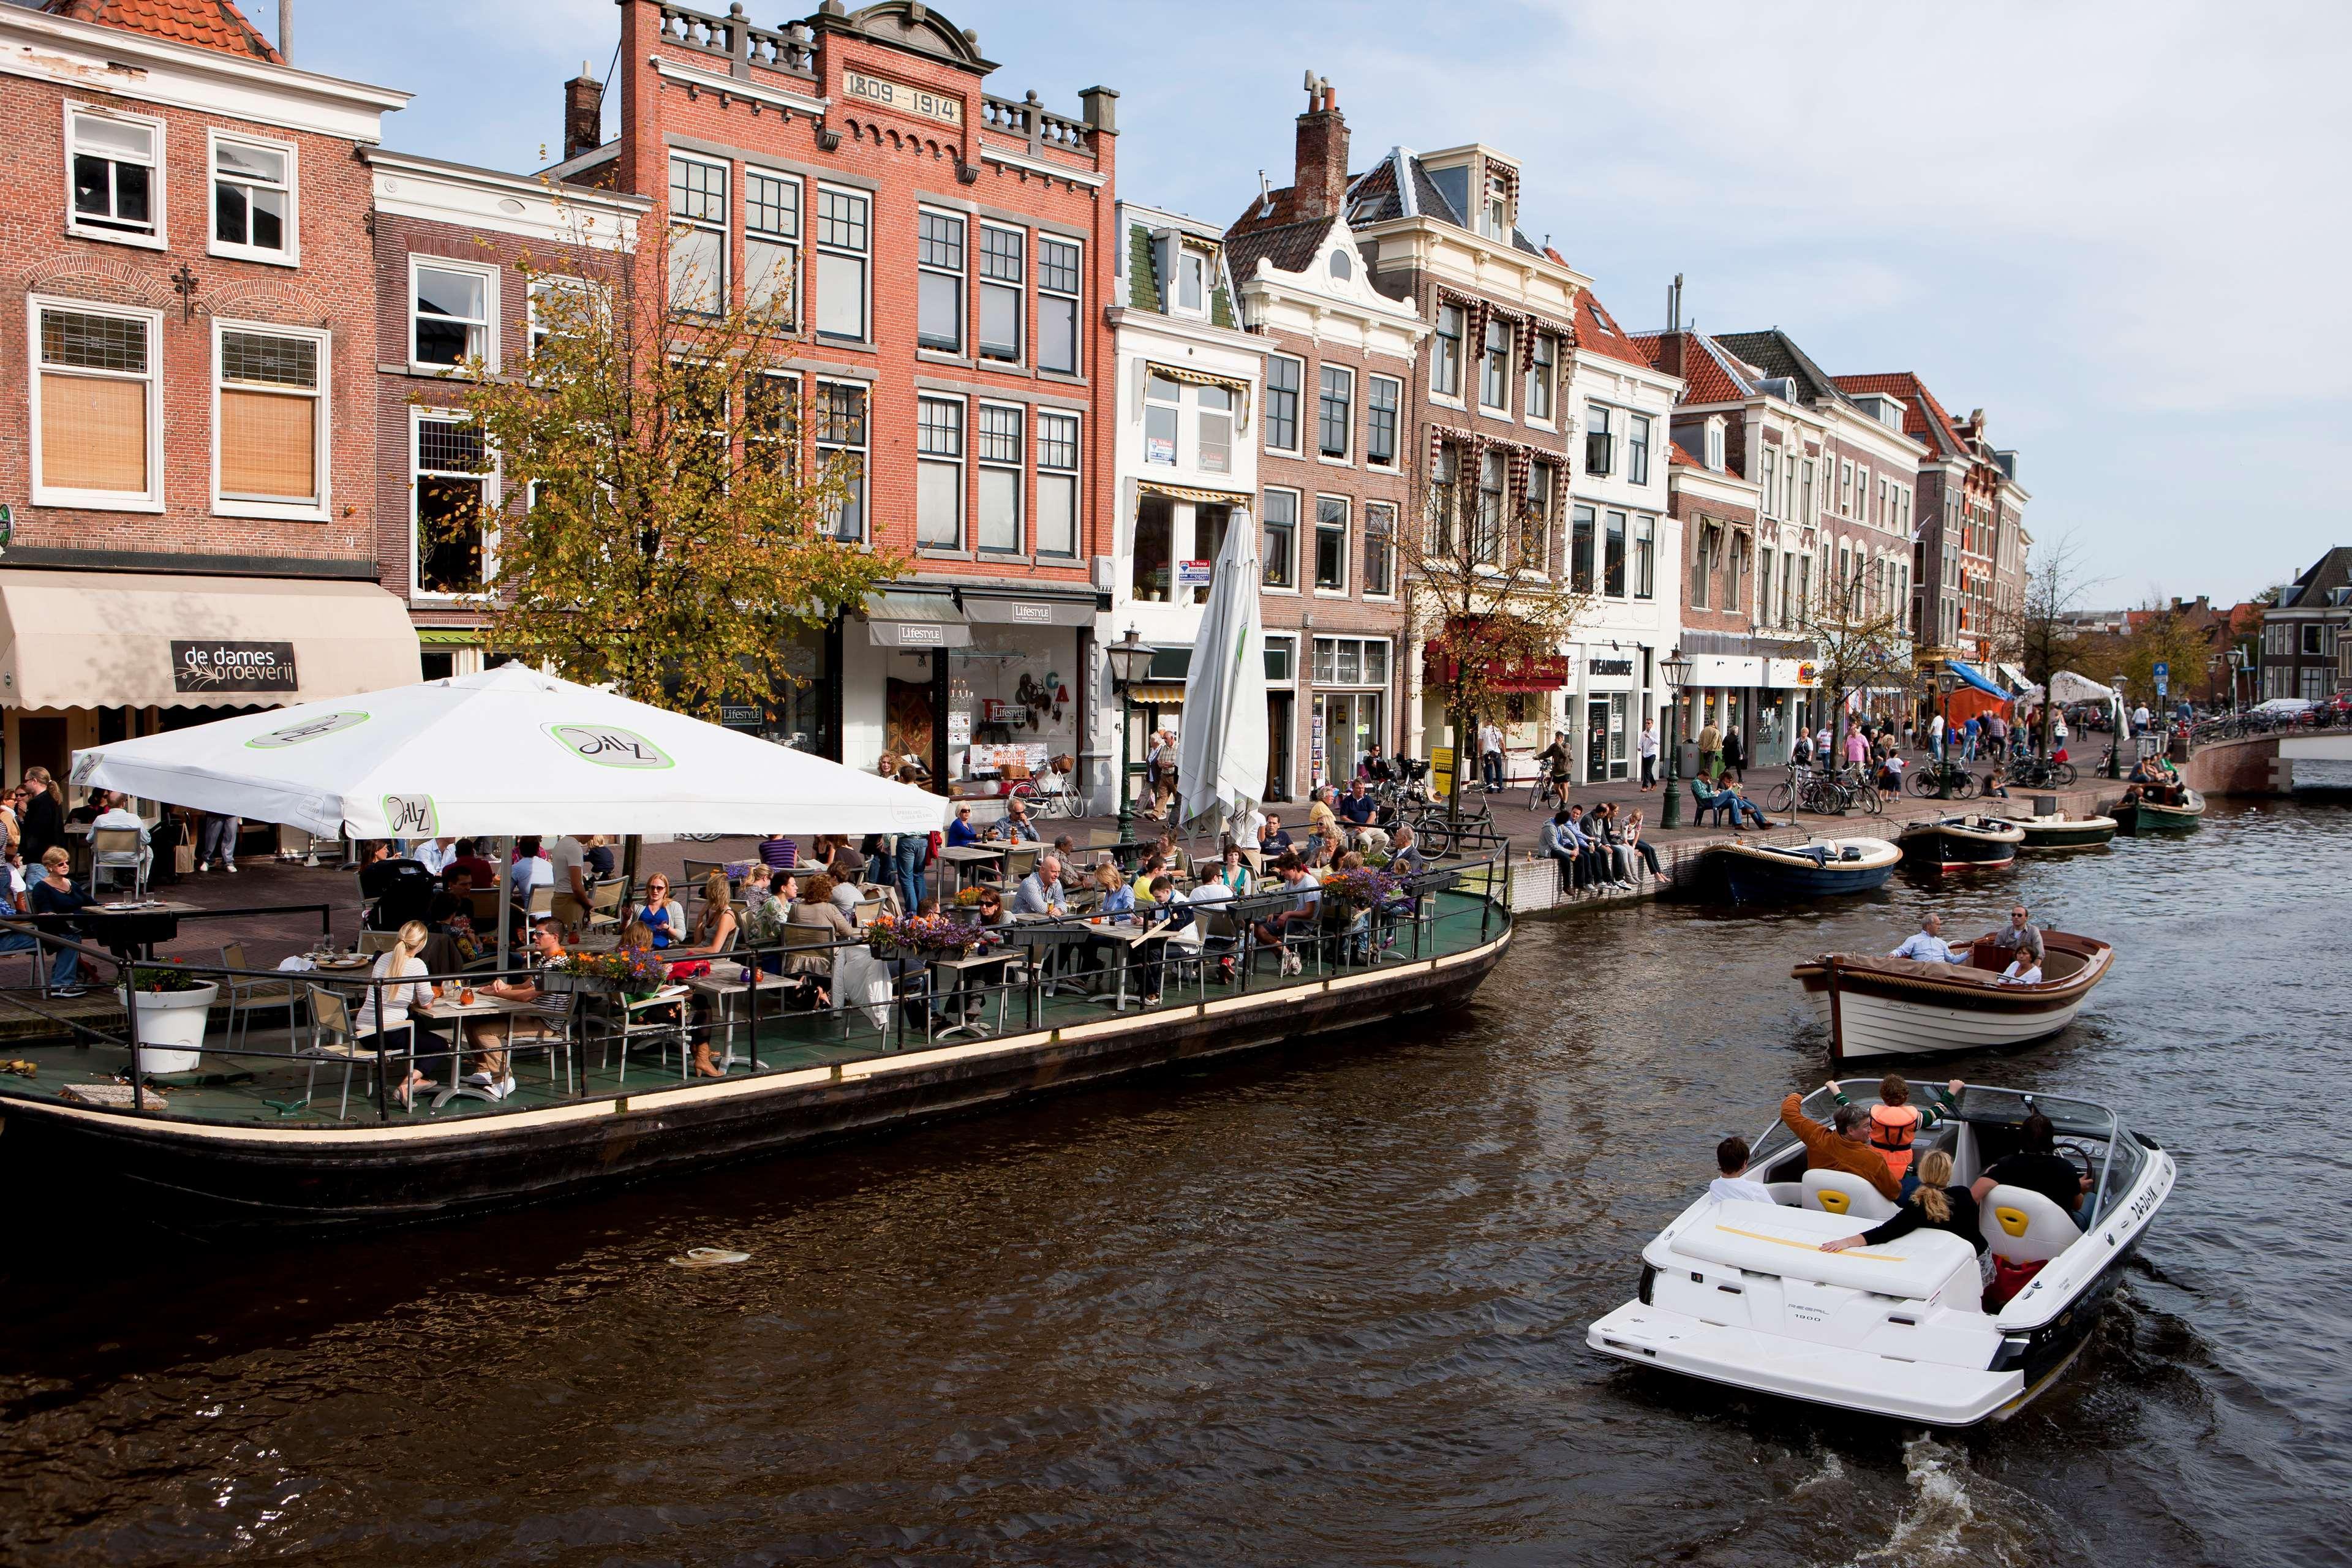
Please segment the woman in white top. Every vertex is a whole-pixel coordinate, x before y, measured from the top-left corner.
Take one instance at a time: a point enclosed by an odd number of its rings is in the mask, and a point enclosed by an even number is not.
[[[404,1051],[408,1058],[407,1078],[394,1093],[404,1109],[412,1108],[415,1092],[439,1087],[415,1068],[416,1058],[446,1053],[444,1038],[411,1020],[409,1009],[418,1002],[438,999],[440,988],[421,980],[429,971],[419,954],[428,940],[429,930],[421,921],[411,921],[400,927],[394,946],[379,955],[372,968],[369,990],[354,1017],[355,1047],[363,1050]]]

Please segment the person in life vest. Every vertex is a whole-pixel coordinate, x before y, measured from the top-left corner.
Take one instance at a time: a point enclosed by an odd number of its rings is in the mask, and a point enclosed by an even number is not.
[[[1912,1170],[1914,1141],[1917,1134],[1958,1112],[1958,1098],[1965,1083],[1957,1078],[1937,1091],[1937,1101],[1922,1110],[1910,1104],[1911,1088],[1899,1074],[1888,1073],[1879,1084],[1880,1103],[1868,1108],[1867,1142],[1885,1160],[1889,1172],[1898,1184],[1904,1199],[1907,1199],[1917,1184]],[[1832,1081],[1828,1085],[1838,1105],[1851,1103]]]

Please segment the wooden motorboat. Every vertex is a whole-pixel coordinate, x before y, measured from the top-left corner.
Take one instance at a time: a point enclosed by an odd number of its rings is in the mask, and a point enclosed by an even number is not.
[[[2053,1035],[2070,1024],[2114,960],[2112,945],[2095,938],[2051,931],[2044,933],[2043,981],[2032,986],[2002,983],[1999,976],[2011,956],[1989,935],[1970,944],[1966,961],[1950,964],[1859,953],[1832,953],[1799,963],[1791,972],[1829,1031],[1832,1061],[1839,1063],[1882,1057],[1931,1056],[2017,1046]]]
[[[2024,833],[2021,847],[2027,850],[2057,850],[2099,847],[2109,843],[2119,828],[2116,818],[2107,816],[2074,816],[2062,812],[2013,819]]]
[[[1720,877],[1734,903],[1800,900],[1869,891],[1883,887],[1902,857],[1895,844],[1874,837],[1821,838],[1800,844],[1735,843],[1717,846],[1710,854],[1709,871]]]
[[[2206,807],[2204,797],[2196,791],[2183,787],[2179,804],[2165,804],[2130,793],[2111,810],[2121,832],[2136,836],[2151,832],[2192,830],[2198,826]]]
[[[1903,829],[1897,839],[1905,858],[1925,867],[1944,870],[2002,868],[2011,865],[2024,837],[2022,829],[2009,819],[1983,815],[1953,815],[1911,824]]]

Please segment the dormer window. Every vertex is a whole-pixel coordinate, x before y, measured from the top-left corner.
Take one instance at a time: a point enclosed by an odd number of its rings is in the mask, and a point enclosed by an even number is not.
[[[1184,313],[1198,315],[1207,313],[1207,257],[1201,252],[1185,247],[1179,252],[1177,269],[1175,308]]]
[[[1507,240],[1512,233],[1511,191],[1507,178],[1499,172],[1492,172],[1487,176],[1479,232],[1490,238]]]
[[[1705,464],[1710,470],[1722,471],[1726,466],[1726,431],[1724,422],[1718,418],[1707,421],[1705,438]]]

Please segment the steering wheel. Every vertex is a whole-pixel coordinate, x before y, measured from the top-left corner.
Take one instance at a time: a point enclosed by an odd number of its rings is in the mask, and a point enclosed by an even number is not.
[[[2079,1164],[2082,1176],[2092,1184],[2092,1190],[2095,1190],[2097,1176],[2097,1162],[2089,1147],[2074,1140],[2059,1140],[2054,1142],[2054,1151],[2062,1156]]]

